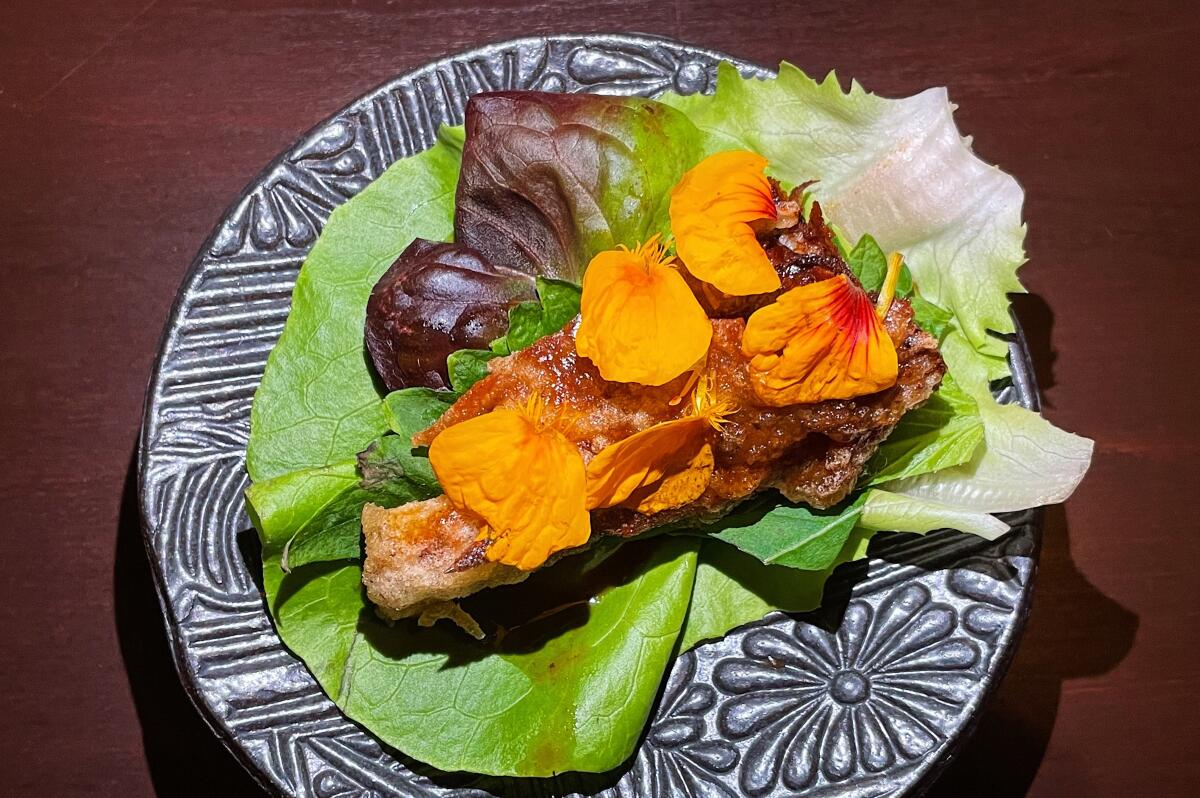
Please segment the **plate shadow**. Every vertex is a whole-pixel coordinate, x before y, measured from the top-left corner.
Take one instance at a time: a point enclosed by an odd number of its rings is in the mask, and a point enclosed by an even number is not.
[[[212,732],[185,693],[175,669],[142,536],[138,494],[136,450],[131,456],[122,495],[117,530],[113,575],[114,617],[122,658],[142,732],[143,748],[156,795],[186,798],[219,795],[226,798],[259,797],[265,794]]]
[[[978,798],[1022,796],[1028,792],[1045,754],[1055,722],[1065,680],[1100,675],[1112,670],[1130,652],[1139,622],[1137,615],[1103,594],[1078,570],[1071,558],[1065,512],[1060,505],[1046,510],[1043,542],[1030,617],[1015,656],[998,691],[984,708],[974,734],[926,794],[928,798],[953,798],[969,794]]]

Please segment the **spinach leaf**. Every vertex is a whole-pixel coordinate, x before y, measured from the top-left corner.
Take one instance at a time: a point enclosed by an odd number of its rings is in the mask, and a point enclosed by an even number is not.
[[[366,303],[376,280],[415,238],[446,239],[451,231],[454,189],[460,160],[456,150],[443,143],[392,165],[363,191],[334,211],[302,268],[293,293],[292,308],[281,337],[271,353],[251,410],[251,434],[247,451],[247,469],[255,482],[301,469],[321,467],[350,458],[386,430],[386,418],[365,352],[364,330]]]
[[[919,327],[932,335],[941,342],[952,327],[953,314],[946,310],[923,298],[918,291],[913,292],[909,300],[914,313],[914,319]]]
[[[817,571],[827,568],[834,561],[856,523],[861,511],[864,495],[848,504],[826,510],[820,510],[787,502],[772,491],[753,498],[716,522],[691,529],[688,534],[710,535],[734,546],[768,565],[778,565],[800,570]]]
[[[934,530],[948,528],[993,539],[1009,530],[1007,524],[988,514],[917,497],[901,495],[877,489],[867,489],[842,512],[855,523],[835,557],[820,570],[804,570],[767,563],[719,540],[705,541],[700,548],[691,605],[680,641],[680,650],[684,651],[704,640],[719,638],[734,628],[760,619],[772,611],[801,612],[815,609],[821,605],[827,579],[839,565],[867,558],[869,541],[877,531],[896,531],[923,534]]]
[[[474,383],[486,376],[488,372],[487,362],[501,354],[493,351],[473,349],[461,349],[451,354],[447,360],[447,364],[452,388],[457,394],[461,394],[471,387]]]
[[[847,265],[867,291],[878,291],[882,286],[887,272],[887,257],[871,235],[863,235],[846,257]]]
[[[480,602],[503,608],[530,607],[528,619],[485,641],[475,641],[445,624],[420,629],[411,621],[387,625],[362,603],[361,568],[352,564],[328,563],[285,574],[275,554],[264,557],[264,580],[270,608],[283,641],[304,660],[327,693],[348,716],[403,753],[444,770],[502,775],[549,776],[566,771],[606,771],[621,764],[636,747],[684,623],[696,568],[696,541],[687,538],[663,537],[624,545],[616,556],[610,547],[565,560],[532,576],[525,584],[481,593]],[[546,606],[544,597],[575,589],[586,582],[596,598],[557,608]],[[639,555],[638,565],[604,569],[606,557]],[[553,609],[550,618],[533,618]]]
[[[897,494],[877,489],[868,489],[843,512],[854,519],[855,525],[832,561],[820,570],[805,571],[780,565],[772,565],[718,540],[708,540],[701,545],[691,603],[686,623],[680,638],[680,650],[685,651],[704,640],[720,638],[734,628],[760,619],[772,611],[805,612],[821,606],[827,580],[839,565],[867,558],[869,541],[877,531],[896,531],[922,534],[947,527],[993,540],[1008,530],[1007,524],[990,515],[925,499]]]
[[[581,287],[572,283],[538,277],[537,282],[538,301],[523,302],[509,311],[509,328],[506,336],[493,343],[493,350],[501,354],[510,354],[528,346],[544,336],[556,333],[580,313]]]
[[[430,427],[451,405],[458,398],[454,392],[437,390],[426,388],[409,388],[389,393],[384,399],[385,413],[389,428],[398,435],[405,436],[409,439],[418,432]]]
[[[970,460],[984,440],[983,422],[976,401],[960,388],[951,375],[947,373],[939,389],[924,405],[906,414],[869,462],[861,484],[875,485],[892,480],[925,474],[959,465]]]
[[[447,360],[451,384],[455,392],[460,394],[488,374],[487,362],[495,357],[508,355],[526,347],[543,337],[559,331],[579,313],[581,287],[568,282],[539,277],[537,281],[538,300],[522,302],[509,310],[509,327],[506,334],[492,342],[490,350],[464,349],[452,353]]]
[[[683,173],[700,159],[700,132],[681,112],[644,98],[528,92],[495,92],[471,98],[466,108],[466,137],[455,209],[455,240],[479,251],[494,262],[541,276],[578,282],[593,255],[619,245],[635,246],[656,233],[667,234],[669,193]]]
[[[848,266],[859,280],[866,291],[878,291],[882,288],[887,272],[887,256],[872,236],[864,234],[852,250],[846,253],[839,242],[840,236],[834,238],[841,250]],[[895,288],[895,296],[907,298],[916,295],[912,276],[906,263],[902,263]],[[936,310],[940,310],[930,303],[926,303]]]

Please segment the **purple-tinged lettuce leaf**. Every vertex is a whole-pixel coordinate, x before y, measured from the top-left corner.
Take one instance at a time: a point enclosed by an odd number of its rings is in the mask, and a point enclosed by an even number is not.
[[[459,243],[445,243],[416,239],[405,249],[374,286],[367,307],[365,338],[375,369],[390,391],[414,386],[446,390],[452,384],[446,358],[460,349],[484,348],[509,328],[509,310],[535,297],[533,277],[495,264],[478,252]]]
[[[455,240],[481,252],[493,262],[531,274],[578,283],[591,258],[600,251],[623,245],[634,247],[656,233],[668,233],[668,196],[677,181],[700,157],[699,132],[683,114],[667,106],[642,98],[524,92],[496,92],[473,96],[466,109],[466,139],[456,197]]]

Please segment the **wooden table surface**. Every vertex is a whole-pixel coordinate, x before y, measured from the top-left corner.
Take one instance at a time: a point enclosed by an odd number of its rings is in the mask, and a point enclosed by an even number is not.
[[[754,2],[370,2],[341,5],[324,0],[110,0],[104,3],[8,0],[0,4],[0,453],[0,685],[0,792],[16,796],[254,795],[257,790],[194,713],[173,672],[139,535],[133,458],[145,387],[169,305],[191,258],[225,208],[257,171],[309,127],[377,83],[434,58],[489,41],[542,32],[636,30],[666,34],[769,64],[786,58],[815,74],[834,68],[887,95],[946,83],[979,153],[1017,176],[1027,190],[1028,258],[1018,310],[1034,347],[1049,418],[1098,442],[1092,472],[1067,506],[1050,510],[1034,610],[1015,663],[969,745],[933,791],[935,796],[1191,796],[1200,791],[1200,657],[1197,392],[1196,301],[1200,301],[1200,15],[1191,3],[976,3]]]

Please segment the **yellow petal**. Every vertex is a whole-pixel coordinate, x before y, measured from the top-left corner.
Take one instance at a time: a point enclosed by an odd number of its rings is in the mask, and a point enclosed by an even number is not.
[[[733,408],[730,404],[714,399],[711,379],[704,379],[696,386],[691,415],[657,424],[607,447],[592,459],[587,468],[589,508],[608,507],[620,504],[633,507],[643,513],[650,514],[685,505],[700,497],[708,486],[714,466],[714,456],[710,440],[710,431],[719,428]]]
[[[661,245],[655,238],[635,251],[621,249],[602,252],[593,259],[584,275],[581,302],[581,320],[576,335],[576,348],[579,354],[592,360],[605,380],[657,386],[668,382],[696,365],[706,355],[712,335],[712,325],[681,275],[668,265]]]
[[[625,503],[637,492],[639,504],[655,505],[658,509],[681,506],[697,498],[707,486],[713,467],[711,446],[706,460],[697,456],[706,445],[709,429],[708,421],[701,417],[690,416],[657,424],[609,446],[596,455],[587,466],[588,506],[592,508],[609,507]],[[655,497],[659,488],[666,490],[663,496]]]
[[[758,242],[751,222],[778,217],[769,181],[763,173],[767,163],[765,158],[749,151],[730,151],[712,155],[687,172],[671,192],[670,217],[679,257],[692,275],[729,295],[752,295],[776,290],[781,286],[778,275]]]
[[[848,399],[882,390],[896,384],[899,364],[894,346],[865,291],[843,275],[839,276],[789,290],[775,302],[755,312],[749,319],[742,340],[742,351],[750,359],[749,368],[752,386],[757,397],[767,405],[780,406],[817,402],[828,399]]]
[[[704,443],[696,453],[679,469],[668,473],[658,482],[643,487],[633,493],[626,503],[634,507],[638,512],[649,515],[683,506],[697,499],[703,494],[711,480],[714,464],[713,449],[711,443]]]
[[[487,551],[487,558],[529,571],[541,565],[552,553],[584,544],[590,535],[590,520],[585,506],[586,490],[584,462],[577,448],[552,426],[543,424],[535,410],[496,410],[444,429],[432,442],[428,457],[448,499],[456,508],[478,514],[490,528],[480,537],[494,540]]]

